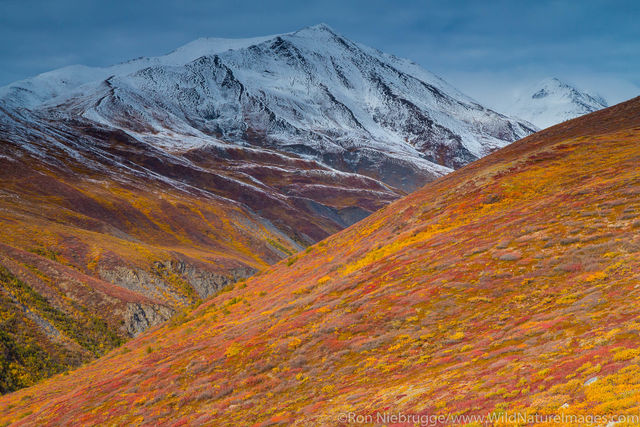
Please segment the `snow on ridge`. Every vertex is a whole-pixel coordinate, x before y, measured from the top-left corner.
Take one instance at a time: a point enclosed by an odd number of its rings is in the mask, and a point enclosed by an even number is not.
[[[112,76],[120,76],[127,75],[148,67],[161,65],[174,66],[184,65],[202,56],[212,55],[229,50],[245,48],[279,36],[277,35],[240,39],[210,38],[200,38],[190,42],[164,55],[153,57],[141,57],[106,67],[94,67],[77,64],[64,67],[50,71],[0,87],[0,100],[27,108],[33,108],[44,102],[54,98],[63,97],[83,85],[102,81]]]
[[[160,63],[164,65],[182,65],[192,61],[202,56],[214,55],[229,50],[241,49],[270,40],[279,35],[266,36],[250,38],[234,39],[207,37],[199,38],[184,45],[163,56],[157,57]]]

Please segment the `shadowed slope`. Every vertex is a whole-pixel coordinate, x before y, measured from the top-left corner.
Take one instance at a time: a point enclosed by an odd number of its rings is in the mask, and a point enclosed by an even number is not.
[[[201,424],[335,424],[339,412],[476,413],[519,409],[531,413],[637,414],[640,391],[640,305],[640,168],[640,97],[623,104],[547,129],[443,178],[263,273],[214,298],[177,323],[155,329],[86,367],[0,399],[0,421],[70,423],[165,423],[177,421]]]

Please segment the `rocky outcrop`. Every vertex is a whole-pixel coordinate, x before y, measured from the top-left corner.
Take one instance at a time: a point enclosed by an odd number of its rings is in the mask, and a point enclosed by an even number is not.
[[[124,265],[122,266],[115,266],[108,269],[99,269],[99,276],[104,280],[150,298],[165,302],[170,305],[179,306],[189,304],[188,298],[184,294],[179,292],[170,286],[160,277],[142,269]]]
[[[171,317],[175,312],[175,310],[169,307],[161,305],[155,305],[140,303],[131,303],[126,305],[126,309],[123,314],[124,322],[123,328],[129,336],[134,337],[151,327],[159,324],[171,318]]]
[[[180,275],[189,283],[202,299],[208,298],[224,287],[238,281],[249,277],[256,273],[256,269],[249,267],[241,267],[221,273],[212,272],[195,266],[182,261],[171,261],[163,263],[163,266],[170,271]]]
[[[223,271],[214,271],[182,261],[176,260],[169,261],[156,261],[150,271],[126,266],[118,266],[107,269],[100,269],[99,274],[102,279],[150,298],[165,302],[172,306],[177,307],[191,304],[195,298],[206,299],[222,288],[239,280],[249,277],[258,270],[248,266],[240,267]]]

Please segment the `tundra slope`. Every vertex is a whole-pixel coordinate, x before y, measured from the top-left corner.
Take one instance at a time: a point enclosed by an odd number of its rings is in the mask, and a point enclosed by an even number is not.
[[[271,425],[275,424],[336,425],[338,413],[374,414],[378,411],[426,414],[479,414],[513,412],[524,414],[638,414],[640,390],[639,285],[640,275],[640,97],[632,100],[553,127],[522,140],[430,184],[326,240],[219,295],[173,323],[152,330],[86,367],[0,399],[0,420],[26,426],[36,421],[45,425],[146,423],[150,424]]]
[[[300,248],[299,244],[247,208],[207,191],[204,185],[197,187],[184,180],[178,185],[168,178],[159,179],[141,163],[161,160],[143,147],[129,145],[123,135],[113,134],[99,147],[92,141],[87,151],[87,139],[78,134],[57,134],[54,140],[48,130],[43,139],[32,136],[37,130],[32,124],[27,128],[35,141],[29,145],[0,139],[0,300],[0,393],[32,384],[39,379],[92,359],[153,325],[168,319],[173,313],[210,295],[226,284],[250,275]],[[212,171],[200,171],[201,182]],[[165,168],[178,168],[179,164],[163,163]],[[197,179],[196,170],[183,169],[191,172],[191,180]]]

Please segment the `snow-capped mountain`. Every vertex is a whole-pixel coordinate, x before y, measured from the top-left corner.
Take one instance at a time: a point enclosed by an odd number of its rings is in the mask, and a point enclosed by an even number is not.
[[[538,83],[525,92],[525,96],[519,97],[509,110],[512,115],[526,120],[541,128],[546,128],[561,122],[565,121],[599,110],[608,106],[607,102],[600,96],[587,93],[556,78],[548,78]]]
[[[369,176],[397,188],[412,190],[433,179],[535,131],[528,123],[510,118],[483,107],[436,76],[413,63],[348,40],[322,24],[291,33],[243,40],[199,39],[161,57],[141,58],[106,68],[68,67],[15,83],[0,89],[0,105],[7,111],[29,110],[34,116],[51,121],[77,121],[121,130],[135,138],[172,154],[213,146],[256,147],[284,152],[321,163],[337,170]]]

